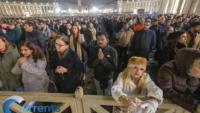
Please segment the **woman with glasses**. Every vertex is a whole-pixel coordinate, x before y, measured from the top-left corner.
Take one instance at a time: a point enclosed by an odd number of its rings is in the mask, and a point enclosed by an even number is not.
[[[55,82],[57,86],[59,92],[64,93],[74,93],[77,86],[80,86],[81,84],[79,76],[81,73],[81,61],[77,53],[73,51],[69,48],[69,41],[70,41],[68,37],[64,35],[58,35],[56,39],[55,45],[56,47],[56,51],[53,52],[51,58],[51,68],[54,70]]]

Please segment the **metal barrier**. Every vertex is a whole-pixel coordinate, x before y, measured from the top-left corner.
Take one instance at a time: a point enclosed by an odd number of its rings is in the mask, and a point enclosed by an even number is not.
[[[41,93],[21,92],[7,92],[1,91],[0,94],[0,112],[2,113],[2,107],[5,100],[9,97],[15,95],[21,96],[25,101],[29,101],[48,102],[58,102],[63,104],[60,107],[60,113],[62,112],[69,107],[71,107],[72,111],[72,113],[91,113],[91,109],[92,109],[98,113],[110,113],[104,109],[101,105],[114,106],[123,106],[123,104],[120,104],[115,101],[111,96],[107,96],[89,95],[85,95],[84,96],[82,87],[77,87],[75,94],[55,93]],[[179,106],[166,99],[165,98],[163,102],[161,105],[160,104],[156,113],[190,113]],[[22,106],[18,105],[20,104],[12,103],[9,108],[18,113],[22,113]],[[26,112],[29,113],[33,113],[31,112]],[[144,100],[146,99],[141,99]]]

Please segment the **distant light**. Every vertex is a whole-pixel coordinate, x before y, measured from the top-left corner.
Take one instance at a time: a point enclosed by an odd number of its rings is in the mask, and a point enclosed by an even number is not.
[[[152,11],[149,13],[152,14]]]
[[[48,2],[47,4],[49,4]]]
[[[5,2],[8,3],[8,1]]]
[[[14,3],[16,3],[15,0]]]
[[[42,2],[41,4],[43,4]]]
[[[35,4],[36,4],[36,3],[35,2]]]
[[[23,2],[20,3],[23,4]]]
[[[59,12],[60,10],[60,8],[58,8],[57,7],[56,12]]]
[[[30,4],[29,1],[28,4]]]

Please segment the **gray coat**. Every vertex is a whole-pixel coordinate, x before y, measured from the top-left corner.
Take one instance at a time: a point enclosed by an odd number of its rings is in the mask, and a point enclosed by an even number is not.
[[[49,30],[48,26],[46,26],[46,30],[45,31],[41,30],[45,38],[46,39],[47,39],[51,36],[50,32],[50,28]]]
[[[19,62],[18,61],[12,69],[11,72],[16,75],[22,74],[22,81],[24,85],[25,91],[28,92],[48,92],[48,89],[49,79],[45,70],[46,66],[46,60],[47,59],[43,60],[38,59],[36,63],[35,62],[31,55],[27,60],[27,61],[22,64],[20,69],[19,64]]]

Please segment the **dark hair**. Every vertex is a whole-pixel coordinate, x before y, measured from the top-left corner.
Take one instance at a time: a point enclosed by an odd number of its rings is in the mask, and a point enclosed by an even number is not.
[[[172,20],[169,18],[168,17],[165,21],[165,22],[170,21]]]
[[[28,24],[29,28],[30,26],[33,27],[34,30],[34,24],[31,22],[25,22],[25,24],[23,25]]]
[[[193,28],[199,25],[200,25],[200,22],[198,20],[197,22],[193,22],[190,24],[190,28]]]
[[[144,20],[146,21],[144,22],[151,23],[151,20],[147,19],[148,20]]]
[[[57,35],[56,39],[60,39],[64,42],[65,42],[66,45],[69,45],[69,37],[65,35]]]
[[[57,34],[58,34],[58,30],[54,28],[55,29],[51,29],[51,31],[52,31]]]
[[[178,16],[177,19],[181,18],[183,16]]]
[[[24,57],[23,56],[20,51],[20,49],[22,46],[26,46],[28,48],[33,51],[32,55],[35,62],[37,62],[38,59],[45,60],[45,56],[41,49],[40,50],[39,46],[37,46],[31,42],[29,41],[22,41],[24,42],[20,43],[19,48],[20,57]]]
[[[100,36],[105,35],[106,39],[108,39],[108,35],[105,31],[101,31],[97,33],[97,36]]]
[[[123,24],[128,24],[128,22],[124,22]]]
[[[179,22],[177,23],[179,24],[184,23],[181,21]]]
[[[42,21],[44,20],[40,21],[39,23],[42,23],[46,25],[46,21]]]

